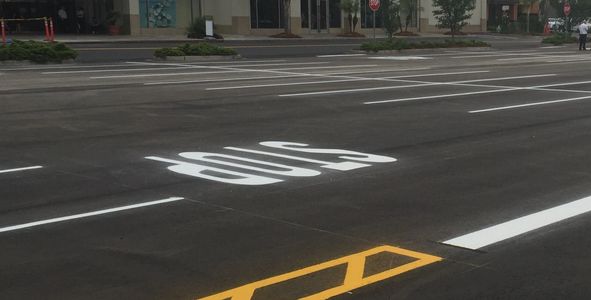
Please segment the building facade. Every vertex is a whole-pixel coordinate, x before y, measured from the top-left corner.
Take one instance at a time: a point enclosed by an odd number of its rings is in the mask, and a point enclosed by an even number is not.
[[[57,11],[62,7],[69,13],[71,26],[75,25],[76,14],[82,8],[84,12],[84,21],[86,25],[106,24],[114,20],[123,34],[138,35],[173,35],[183,34],[194,18],[206,15],[214,20],[216,32],[223,34],[256,35],[269,35],[281,32],[286,22],[283,12],[283,0],[0,0],[0,16],[5,18],[20,17],[52,17],[57,20]],[[344,33],[347,29],[347,16],[341,9],[341,0],[291,0],[291,20],[292,31],[297,34],[328,34],[335,35]],[[437,22],[433,15],[432,0],[414,0],[414,9],[410,13],[409,31],[422,32],[441,32],[436,27]],[[476,0],[476,7],[465,31],[470,32],[480,32],[486,30],[487,9],[486,0]],[[373,26],[373,14],[368,7],[368,0],[360,0],[357,31],[366,34],[371,34]],[[376,27],[381,27],[381,15],[379,12],[376,16]]]

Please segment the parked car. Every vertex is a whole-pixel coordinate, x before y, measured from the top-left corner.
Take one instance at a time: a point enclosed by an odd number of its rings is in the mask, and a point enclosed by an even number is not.
[[[548,18],[547,23],[548,27],[549,27],[551,32],[561,32],[565,30],[565,23],[564,19],[560,18]]]

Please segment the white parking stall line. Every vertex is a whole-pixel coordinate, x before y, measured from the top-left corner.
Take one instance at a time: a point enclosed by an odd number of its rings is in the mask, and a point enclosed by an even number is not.
[[[208,69],[212,66],[190,65],[183,65],[181,66],[164,67],[144,68],[138,68],[114,69],[92,70],[61,71],[51,72],[42,72],[43,75],[70,74],[98,73],[125,72],[155,71],[168,70],[198,69],[201,68]],[[259,67],[276,66],[309,65],[328,64],[328,62],[321,62],[313,63],[280,63],[262,64],[240,65],[235,67]]]
[[[447,98],[463,96],[467,96],[483,94],[496,93],[512,91],[516,90],[520,90],[520,88],[508,88],[506,89],[492,90],[472,92],[449,94],[447,94],[430,96],[406,98],[387,100],[364,102],[365,105],[381,104],[388,103],[402,102],[411,101],[421,100],[434,99]]]
[[[90,212],[78,214],[55,218],[27,223],[16,225],[0,228],[0,233],[19,230],[34,227],[50,224],[91,217],[129,210],[145,207],[157,205],[179,201],[185,199],[180,197],[173,197],[165,199],[131,205]]]
[[[77,65],[55,66],[51,66],[29,67],[16,68],[4,69],[0,69],[0,71],[28,71],[33,70],[37,71],[44,70],[48,70],[71,69],[84,69],[112,67],[126,67],[126,65],[124,64],[107,64],[103,65],[97,64],[99,65]],[[127,66],[130,67],[132,66]]]
[[[89,77],[89,79],[112,79],[135,78],[159,77],[179,76],[196,75],[226,74],[231,73],[240,73],[251,72],[244,70],[228,70],[226,71],[212,71],[192,72],[170,73],[158,73],[144,74],[122,75],[117,75],[97,76]]]
[[[376,73],[388,73],[395,72],[416,71],[429,70],[429,67],[424,67],[420,68],[413,68],[391,69],[369,70],[364,71],[330,72],[313,75],[305,73],[286,73],[291,75],[258,76],[215,79],[195,80],[173,81],[168,81],[148,82],[143,85],[160,85],[183,84],[203,83],[216,82],[247,81],[265,79],[278,79],[287,78],[308,77],[312,76],[314,77],[339,78],[343,78],[338,75],[354,75]],[[349,79],[355,79],[354,77]]]
[[[0,174],[6,173],[10,173],[24,171],[30,170],[39,169],[43,168],[43,166],[29,166],[31,167],[16,168],[12,169],[0,170]]]
[[[579,97],[573,98],[563,99],[548,101],[538,102],[523,104],[507,106],[490,108],[486,109],[477,110],[469,111],[470,114],[472,114],[488,112],[513,109],[527,107],[545,105],[553,104],[557,103],[577,101],[591,99],[591,96],[585,96],[583,97]]]
[[[180,65],[162,64],[158,65],[153,63],[153,66],[165,66],[163,67],[146,68],[126,69],[115,69],[93,70],[60,71],[52,72],[44,72],[40,74],[46,75],[69,74],[99,73],[132,72],[152,71],[171,70],[196,69],[201,69],[199,68],[207,69],[212,66],[191,65],[187,64]],[[319,62],[313,63],[278,63],[262,64],[240,65],[236,65],[236,67],[265,67],[269,66],[273,67],[280,66],[294,66],[309,65],[328,64],[328,62]]]
[[[379,78],[365,78],[361,77],[357,78],[336,80],[318,81],[299,82],[287,83],[264,84],[256,85],[250,85],[236,86],[224,87],[208,88],[205,90],[223,90],[244,89],[255,88],[272,87],[287,86],[310,85],[316,85],[330,83],[357,82],[355,81],[378,81],[386,79],[410,78],[419,77],[429,77],[444,76],[466,74],[485,73],[491,71],[469,71],[465,72],[451,72],[443,73],[427,74],[407,75],[395,76]],[[271,78],[277,78],[276,76]]]
[[[243,64],[266,63],[274,63],[289,62],[285,59],[267,60],[249,60],[245,59],[240,61],[210,61],[188,62],[182,62],[183,64],[188,66],[193,65],[225,65],[223,66],[234,65],[239,66]],[[125,64],[136,65],[161,65],[165,66],[172,64],[169,62],[135,62],[129,61]]]
[[[587,213],[591,211],[591,197],[588,197],[532,214],[487,228],[465,235],[442,242],[448,245],[475,250],[518,236],[549,225]]]
[[[143,68],[137,68],[115,69],[88,70],[63,71],[59,71],[43,72],[40,74],[45,75],[53,75],[76,74],[99,73],[132,72],[151,71],[172,70],[176,70],[193,69],[197,67],[191,67],[165,67]]]
[[[222,90],[245,89],[253,88],[274,87],[287,86],[310,85],[315,85],[331,83],[336,83],[366,81],[373,81],[374,79],[369,78],[365,79],[351,79],[329,80],[322,81],[304,82],[283,83],[269,84],[252,85],[234,86],[227,87],[205,88],[209,91],[216,90]]]
[[[311,92],[279,95],[279,97],[290,97],[324,95],[328,95],[346,93],[362,92],[384,90],[407,88],[421,87],[441,85],[460,85],[468,83],[497,81],[520,79],[545,77],[556,76],[556,74],[541,74],[539,75],[530,75],[507,77],[490,78],[482,79],[448,82],[435,82],[413,81],[395,79],[391,79],[392,81],[409,82],[415,82],[415,85],[395,86],[351,89]],[[384,101],[378,101],[383,103],[388,102],[397,102],[394,100],[388,100]],[[375,102],[370,104],[376,104]]]
[[[317,55],[318,58],[331,58],[348,57],[356,57],[365,56],[368,54],[364,54],[360,53],[362,54],[347,54],[329,55]]]
[[[242,69],[238,67],[203,66],[199,67],[213,69],[220,71],[187,72],[173,73],[160,73],[144,74],[122,75],[102,76],[90,77],[90,79],[97,79],[134,78],[155,77],[178,76],[196,75],[205,74],[218,74],[235,73],[258,72],[269,72],[295,75],[296,73],[283,72],[281,71],[304,70],[329,69],[375,67],[376,65],[346,65],[341,66],[319,67],[308,67],[286,68],[264,69]],[[308,74],[309,77],[314,75]],[[322,76],[322,74],[318,74],[318,76]],[[319,64],[317,63],[309,63],[312,64]],[[184,64],[178,64],[182,66]],[[245,65],[240,67],[246,67]]]

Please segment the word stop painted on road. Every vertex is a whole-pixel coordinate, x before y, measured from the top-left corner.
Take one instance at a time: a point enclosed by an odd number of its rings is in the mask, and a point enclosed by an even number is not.
[[[190,160],[190,162],[153,156],[144,157],[148,159],[173,164],[166,169],[181,174],[229,184],[246,185],[263,185],[272,184],[284,181],[283,177],[311,177],[321,175],[320,171],[306,168],[298,167],[239,156],[218,153],[200,152],[186,152],[178,154],[182,158]],[[396,162],[397,159],[385,156],[369,154],[349,150],[310,148],[308,144],[273,141],[259,143],[264,147],[282,150],[286,152],[295,152],[311,154],[335,155],[343,161],[337,162],[324,161],[295,155],[235,147],[227,147],[223,149],[239,152],[254,154],[313,164],[317,164],[321,168],[343,171],[347,171],[372,166],[368,163],[387,163]],[[268,174],[270,176],[257,175],[248,172],[253,171]],[[215,167],[198,163],[198,162],[214,164],[220,167]],[[222,167],[230,167],[235,169],[231,170]]]

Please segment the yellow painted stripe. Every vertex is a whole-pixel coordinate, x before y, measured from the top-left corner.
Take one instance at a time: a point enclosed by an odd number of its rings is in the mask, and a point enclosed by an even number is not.
[[[319,293],[302,298],[299,300],[318,300],[325,299],[339,295],[361,287],[375,283],[442,260],[442,258],[422,253],[391,246],[381,246],[376,248],[319,264],[284,274],[255,282],[217,294],[199,299],[200,300],[250,300],[256,290],[264,287],[283,282],[314,273],[341,265],[347,264],[346,274],[342,285],[325,290]],[[401,255],[417,259],[416,261],[367,277],[363,277],[367,257],[375,255],[381,253],[389,253]]]

